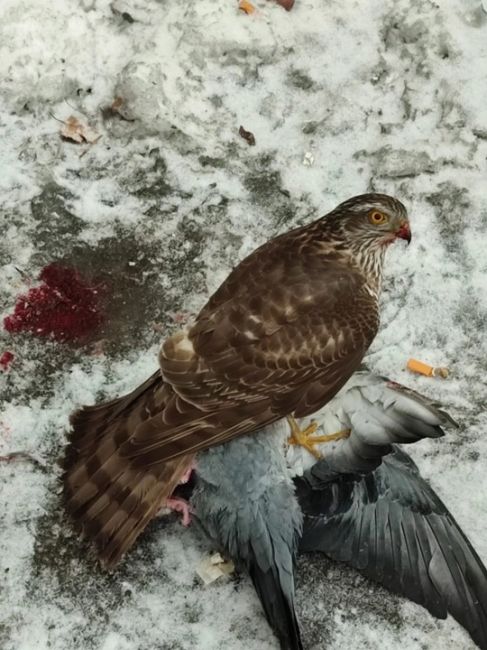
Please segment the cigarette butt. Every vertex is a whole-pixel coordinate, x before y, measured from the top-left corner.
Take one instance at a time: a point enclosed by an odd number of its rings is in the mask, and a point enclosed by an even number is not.
[[[249,15],[255,12],[255,7],[247,0],[240,0],[239,5],[239,9]]]
[[[409,359],[407,363],[407,369],[411,371],[425,376],[434,377],[440,377],[444,378],[448,377],[449,373],[448,368],[444,367],[433,367],[423,362],[419,361],[415,359]]]
[[[434,368],[427,364],[417,360],[413,359],[409,359],[407,363],[407,367],[410,371],[421,374],[427,376],[433,376]]]
[[[433,369],[433,376],[438,376],[443,378],[447,378],[449,376],[450,372],[448,368],[444,367],[438,367]]]

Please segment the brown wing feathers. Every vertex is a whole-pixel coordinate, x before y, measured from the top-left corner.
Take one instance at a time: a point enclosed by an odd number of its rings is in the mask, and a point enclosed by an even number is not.
[[[108,403],[82,409],[72,417],[73,430],[65,459],[64,489],[67,508],[84,532],[96,542],[102,561],[111,566],[118,561],[172,492],[197,451],[225,441],[240,434],[249,433],[294,411],[298,416],[312,413],[327,402],[358,367],[377,329],[377,304],[364,287],[364,278],[357,272],[305,254],[300,243],[300,255],[280,237],[258,251],[240,265],[210,300],[189,332],[179,332],[164,343],[160,356],[161,373],[156,373],[131,394]]]

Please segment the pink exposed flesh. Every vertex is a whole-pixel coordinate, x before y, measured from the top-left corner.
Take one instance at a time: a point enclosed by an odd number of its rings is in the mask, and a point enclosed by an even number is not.
[[[166,507],[182,514],[182,524],[185,526],[189,526],[191,522],[191,512],[189,503],[183,499],[178,497],[169,497],[166,502]]]

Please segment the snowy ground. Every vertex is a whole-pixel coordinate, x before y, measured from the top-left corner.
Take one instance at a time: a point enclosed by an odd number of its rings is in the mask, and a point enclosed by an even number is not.
[[[179,312],[195,312],[236,262],[268,237],[324,213],[345,198],[371,189],[393,193],[409,207],[414,239],[409,249],[399,245],[389,254],[383,304],[383,326],[369,359],[372,367],[443,401],[462,426],[442,440],[422,442],[411,453],[463,527],[483,559],[487,562],[487,418],[485,414],[487,382],[487,203],[486,184],[487,132],[487,16],[478,0],[340,2],[336,0],[297,0],[291,13],[266,0],[255,0],[258,11],[250,17],[238,11],[235,0],[114,0],[0,0],[0,314],[11,314],[16,297],[46,264],[56,260],[79,267],[91,277],[103,277],[111,286],[111,319],[99,334],[105,354],[92,354],[99,345],[74,348],[1,332],[0,350],[16,354],[9,373],[1,373],[0,454],[23,449],[37,456],[45,469],[26,463],[0,463],[2,511],[0,522],[0,646],[6,650],[118,650],[261,649],[277,647],[260,612],[258,601],[246,579],[202,588],[194,569],[209,548],[195,529],[185,530],[173,519],[157,521],[115,574],[103,575],[67,526],[59,504],[56,460],[62,448],[69,414],[77,405],[129,390],[155,369],[157,345],[164,333],[175,327]],[[298,566],[298,597],[306,648],[472,649],[468,636],[453,621],[435,622],[425,611],[385,592],[347,570],[319,558],[302,558]],[[78,145],[60,140],[61,122],[73,114],[103,136],[95,145]],[[403,369],[409,356],[453,368],[447,381],[413,377]],[[117,97],[122,97],[125,120],[101,112]],[[240,124],[255,134],[257,146],[251,147],[237,134]]]

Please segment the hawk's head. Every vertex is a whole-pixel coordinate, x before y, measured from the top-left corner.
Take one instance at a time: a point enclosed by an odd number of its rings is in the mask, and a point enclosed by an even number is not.
[[[327,216],[346,240],[352,239],[361,244],[372,244],[386,245],[391,243],[398,238],[404,239],[409,243],[411,239],[411,233],[407,213],[403,204],[393,197],[382,194],[371,193],[357,196],[342,203]]]

